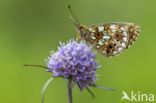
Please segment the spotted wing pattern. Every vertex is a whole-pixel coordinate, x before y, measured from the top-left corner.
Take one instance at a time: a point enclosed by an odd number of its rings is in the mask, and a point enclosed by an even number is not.
[[[98,52],[107,57],[114,56],[118,55],[119,54],[126,49],[131,45],[132,45],[137,38],[140,32],[140,27],[135,24],[131,23],[105,23],[107,24],[99,25],[93,25],[88,27],[87,30],[87,40]]]

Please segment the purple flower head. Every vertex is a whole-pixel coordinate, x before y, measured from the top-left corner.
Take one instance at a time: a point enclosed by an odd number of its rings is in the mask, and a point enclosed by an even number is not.
[[[47,64],[49,68],[47,71],[53,73],[53,76],[58,77],[71,78],[74,82],[78,83],[81,90],[82,90],[86,87],[92,86],[95,83],[96,79],[95,77],[97,68],[100,67],[96,64],[98,63],[95,61],[96,54],[92,52],[91,47],[89,47],[85,44],[86,43],[81,41],[80,43],[76,40],[71,40],[71,41],[66,44],[67,45],[60,43],[62,45],[59,47],[57,52],[52,51],[51,53],[51,57],[47,58],[49,59]]]

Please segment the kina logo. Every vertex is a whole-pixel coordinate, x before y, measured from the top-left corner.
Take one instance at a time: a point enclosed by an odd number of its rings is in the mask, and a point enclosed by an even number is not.
[[[131,101],[136,101],[141,102],[146,101],[150,102],[154,101],[155,97],[154,99],[154,94],[150,93],[141,93],[140,91],[136,92],[132,91],[128,94],[124,91],[123,92],[122,91],[123,95],[121,99],[121,101],[126,101],[124,100]]]

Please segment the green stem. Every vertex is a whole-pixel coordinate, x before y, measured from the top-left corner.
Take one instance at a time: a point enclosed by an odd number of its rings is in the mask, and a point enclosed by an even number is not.
[[[68,95],[68,103],[73,103],[72,98],[72,80],[70,79],[68,79],[67,82]]]

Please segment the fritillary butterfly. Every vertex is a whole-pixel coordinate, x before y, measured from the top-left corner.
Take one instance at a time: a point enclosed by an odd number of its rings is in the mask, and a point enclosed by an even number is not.
[[[107,57],[115,56],[119,54],[123,51],[131,46],[136,40],[139,35],[140,31],[140,27],[137,25],[133,23],[119,22],[110,23],[98,24],[92,25],[87,27],[78,23],[78,21],[76,17],[69,6],[69,11],[70,9],[71,13],[75,19],[76,23],[74,23],[76,28],[78,32],[78,36],[83,40],[84,40],[95,48],[98,52]]]

